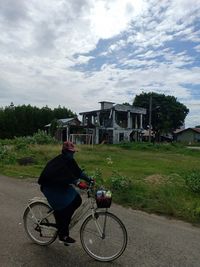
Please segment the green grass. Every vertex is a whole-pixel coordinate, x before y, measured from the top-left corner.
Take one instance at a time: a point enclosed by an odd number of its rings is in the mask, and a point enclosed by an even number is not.
[[[90,175],[98,172],[102,174],[103,179],[105,186],[112,189],[114,201],[123,205],[149,212],[171,216],[195,223],[200,222],[200,195],[191,191],[185,184],[184,175],[195,170],[200,171],[200,150],[191,150],[179,145],[175,145],[163,144],[165,145],[139,144],[104,145],[86,146],[78,146],[79,150],[75,157],[80,166]],[[24,148],[18,148],[14,145],[9,145],[6,151],[0,152],[1,161],[0,166],[0,173],[10,176],[21,178],[33,177],[34,178],[38,177],[42,169],[48,160],[60,153],[60,145],[31,145]],[[19,166],[17,159],[26,156],[31,156],[35,159],[35,163],[27,166]],[[119,188],[115,187],[115,182],[119,183]],[[128,181],[125,185],[122,183]]]

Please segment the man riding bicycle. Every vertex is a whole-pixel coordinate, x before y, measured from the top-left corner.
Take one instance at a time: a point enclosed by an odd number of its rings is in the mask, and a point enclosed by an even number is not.
[[[43,170],[38,180],[39,185],[40,184],[42,193],[44,194],[52,208],[54,209],[54,214],[58,231],[58,235],[60,240],[67,244],[76,242],[73,238],[69,236],[69,226],[72,216],[75,211],[81,204],[82,200],[79,194],[73,186],[75,185],[82,189],[87,189],[87,183],[82,182],[78,179],[82,179],[89,183],[93,180],[85,174],[80,168],[74,158],[74,154],[77,150],[72,142],[67,141],[63,143],[62,150],[61,154],[49,161]]]

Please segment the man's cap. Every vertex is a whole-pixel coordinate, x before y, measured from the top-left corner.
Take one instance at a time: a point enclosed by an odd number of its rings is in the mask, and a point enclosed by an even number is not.
[[[73,143],[69,141],[65,141],[63,144],[62,150],[65,151],[70,151],[74,152],[78,151],[75,147]]]

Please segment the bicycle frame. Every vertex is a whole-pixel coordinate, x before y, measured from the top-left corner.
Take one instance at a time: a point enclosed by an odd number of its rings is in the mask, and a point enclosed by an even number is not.
[[[92,195],[92,190],[90,187],[87,191],[87,198],[74,214],[72,217],[69,227],[69,229],[71,229],[78,223],[80,219],[85,217],[89,210],[91,210],[91,214],[94,220],[94,222],[96,226],[100,236],[103,239],[105,236],[106,220],[106,216],[103,226],[103,230],[99,223],[97,219],[95,214],[97,209],[94,203],[94,198]],[[50,210],[51,209],[50,205],[48,203],[47,199],[43,197],[35,197],[29,201],[28,206],[34,219],[35,223],[39,224],[40,226],[41,227],[45,229],[49,229],[49,223],[41,223],[55,212],[54,211],[53,209],[44,217],[39,221],[38,220],[35,215],[31,208],[31,204],[32,204],[39,201],[49,206]],[[55,228],[56,225],[50,225]]]
[[[107,216],[105,216],[105,222],[104,220],[103,230],[101,227],[96,217],[96,210],[98,209],[95,205],[93,188],[92,184],[87,190],[87,198],[84,202],[75,213],[72,218],[70,223],[69,228],[72,229],[77,223],[80,219],[85,217],[88,211],[91,210],[91,214],[89,215],[92,215],[93,219],[98,231],[101,238],[104,239],[105,237],[106,219]],[[107,209],[106,210],[107,212]]]
[[[41,225],[41,222],[46,219],[54,213],[53,209],[44,217],[39,221],[38,220],[35,215],[31,207],[32,204],[39,202],[43,203],[49,206],[50,210],[51,208],[48,203],[46,199],[47,198],[41,197],[35,197],[29,201],[28,206],[29,209],[36,224],[39,224],[42,228],[47,229],[49,230],[50,228],[48,223],[48,227],[46,224],[45,226],[45,223]],[[51,225],[51,226],[55,228],[55,225]]]
[[[95,208],[94,206],[93,199],[91,199],[88,195],[88,197],[78,209],[79,210],[75,211],[74,215],[72,217],[69,227],[71,229],[77,224],[79,220],[85,216],[90,209],[91,209],[91,212],[94,213]]]

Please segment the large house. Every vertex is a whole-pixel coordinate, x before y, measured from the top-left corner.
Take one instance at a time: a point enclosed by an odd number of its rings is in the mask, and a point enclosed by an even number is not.
[[[82,117],[82,126],[85,130],[85,133],[93,137],[93,143],[97,144],[104,143],[110,143],[114,144],[118,143],[122,141],[139,141],[142,139],[143,121],[143,116],[146,115],[146,109],[138,107],[130,106],[131,105],[116,104],[116,105],[112,102],[103,101],[98,103],[102,104],[101,105],[101,109],[89,111],[79,113]]]
[[[68,118],[62,119],[57,120],[57,129],[55,133],[55,138],[61,141],[69,140],[77,144],[97,144],[106,143],[115,144],[124,141],[141,141],[144,133],[143,130],[143,117],[146,113],[146,109],[138,107],[134,107],[129,105],[116,104],[116,105],[112,102],[102,101],[101,103],[100,101],[101,107],[99,110],[95,110],[79,113],[82,117],[82,122],[76,117],[72,118]],[[50,132],[51,124],[45,125],[45,127],[49,133]]]

